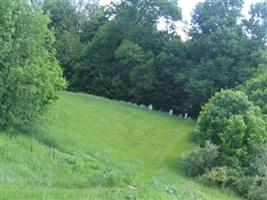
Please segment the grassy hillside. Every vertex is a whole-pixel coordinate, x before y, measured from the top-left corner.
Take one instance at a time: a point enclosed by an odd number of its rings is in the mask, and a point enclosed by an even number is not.
[[[180,160],[181,153],[191,150],[195,146],[191,141],[191,134],[193,130],[194,122],[184,120],[162,113],[149,111],[126,104],[88,95],[62,92],[59,101],[52,107],[47,115],[32,130],[24,130],[17,134],[9,135],[4,132],[0,132],[0,199],[217,199],[225,199],[229,200],[240,199],[225,192],[203,186],[184,176],[182,170]]]

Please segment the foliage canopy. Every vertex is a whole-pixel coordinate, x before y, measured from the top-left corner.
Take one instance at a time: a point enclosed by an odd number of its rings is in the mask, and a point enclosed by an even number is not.
[[[56,99],[56,92],[65,86],[65,82],[62,77],[62,73],[57,61],[54,56],[54,50],[52,46],[54,39],[52,33],[48,28],[49,18],[43,15],[41,9],[36,5],[25,0],[20,0],[16,1],[0,1],[0,47],[0,110],[0,127],[11,127],[22,126],[34,120],[39,114],[43,112],[50,103]]]

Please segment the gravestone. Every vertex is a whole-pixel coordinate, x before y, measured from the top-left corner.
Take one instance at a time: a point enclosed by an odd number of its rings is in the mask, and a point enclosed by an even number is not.
[[[184,118],[187,119],[188,117],[188,113],[185,113]]]
[[[173,115],[173,111],[172,108],[169,112],[169,115]]]
[[[201,120],[201,118],[199,116],[197,119],[197,124],[199,124]]]
[[[148,107],[149,110],[153,110],[153,107],[151,103]]]

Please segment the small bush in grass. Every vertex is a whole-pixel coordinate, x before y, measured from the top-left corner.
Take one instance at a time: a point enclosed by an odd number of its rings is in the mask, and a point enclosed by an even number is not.
[[[207,141],[204,148],[198,148],[189,153],[183,155],[183,161],[185,172],[187,175],[192,176],[202,175],[207,169],[211,169],[214,166],[215,162],[215,161],[218,156],[217,146]]]
[[[94,185],[97,186],[104,186],[109,187],[120,186],[124,186],[132,182],[132,178],[129,172],[125,171],[126,170],[112,169],[102,169],[100,173],[96,178],[94,182]]]

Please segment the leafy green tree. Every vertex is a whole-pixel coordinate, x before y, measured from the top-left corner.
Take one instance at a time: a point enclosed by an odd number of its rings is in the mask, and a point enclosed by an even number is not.
[[[145,25],[150,26],[154,26],[157,24],[157,20],[162,17],[172,21],[176,21],[180,19],[181,19],[181,11],[177,6],[176,2],[172,0],[123,0],[118,4],[112,4],[112,5],[109,10],[109,15],[115,15],[115,18],[119,20],[125,22],[123,23],[131,22],[139,24],[142,23]]]
[[[154,70],[155,58],[154,54],[151,52],[147,52],[149,53],[146,53],[144,58],[144,62],[137,65],[131,70],[130,74],[131,84],[132,82],[131,94],[133,97],[133,99],[139,103],[143,103],[147,104],[150,102],[152,102],[151,97],[152,92],[156,89],[154,87],[155,75]]]
[[[267,11],[267,6],[266,2],[262,1],[251,5],[250,14],[250,18],[247,20],[243,20],[243,23],[245,27],[248,34],[250,35],[252,44],[252,48],[257,49],[255,48],[265,49],[266,51],[267,34],[266,36],[267,24],[267,14],[266,9]]]
[[[117,86],[117,90],[116,94],[119,98],[124,97],[124,98],[128,96],[130,97],[129,88],[131,88],[131,80],[129,75],[133,68],[144,63],[144,53],[141,47],[129,41],[123,41],[120,46],[119,46],[115,52],[115,57],[118,62],[119,62],[118,69],[118,75],[117,73],[119,83]]]
[[[108,6],[105,12],[105,16],[109,19],[99,27],[96,33],[92,39],[88,44],[85,54],[76,72],[77,81],[74,84],[74,86],[84,91],[113,98],[130,100],[129,99],[144,103],[153,102],[153,97],[152,88],[155,87],[155,66],[154,57],[160,54],[165,42],[170,38],[171,34],[167,33],[162,33],[157,30],[157,21],[161,16],[171,21],[181,19],[181,13],[175,2],[158,0],[148,1],[125,0],[117,4],[112,4]]]
[[[190,39],[188,42],[188,54],[189,60],[188,64],[189,72],[188,81],[184,88],[189,100],[188,105],[185,105],[190,113],[197,115],[202,105],[207,102],[209,98],[213,95],[215,91],[219,91],[223,88],[232,88],[250,78],[253,74],[254,70],[257,66],[251,65],[251,61],[250,57],[251,53],[249,49],[249,39],[243,30],[242,25],[238,22],[241,17],[241,12],[243,1],[239,0],[232,1],[226,0],[207,0],[204,2],[198,3],[192,16],[192,24],[189,33]]]
[[[169,37],[163,35],[161,37],[163,41],[162,49],[160,53],[156,55],[155,59],[154,70],[153,70],[155,75],[154,86],[155,89],[152,94],[153,99],[152,100],[153,104],[157,107],[161,108],[162,110],[169,111],[169,109],[173,109],[176,113],[185,111],[186,112],[183,108],[184,102],[185,101],[184,96],[184,92],[183,88],[186,81],[185,75],[184,73],[186,68],[185,45],[180,38],[176,36]],[[167,37],[165,40],[162,38]]]
[[[248,61],[250,61],[250,66],[259,66],[260,63],[266,63],[266,53],[264,58],[262,51],[263,52],[266,52],[267,42],[267,37],[266,33],[267,27],[267,13],[266,11],[267,7],[266,2],[262,1],[251,5],[250,12],[250,18],[248,19],[244,19],[242,22],[243,28],[248,36],[249,36],[249,40],[248,44],[246,48],[250,53],[246,56],[248,57]]]
[[[64,74],[71,83],[75,66],[81,58],[84,52],[85,46],[80,40],[80,35],[81,29],[86,20],[81,17],[85,14],[81,12],[80,6],[87,6],[81,3],[85,1],[60,0],[44,0],[42,5],[43,11],[50,16],[51,20],[49,24],[49,28],[55,33],[56,41],[55,39],[54,47],[56,50],[56,56],[64,70]]]
[[[104,96],[111,98],[116,98],[116,91],[119,86],[116,85],[121,83],[117,81],[119,72],[117,71],[118,67],[118,63],[116,63],[115,52],[120,45],[122,41],[122,30],[119,25],[116,21],[112,21],[107,23],[100,27],[96,34],[92,40],[88,45],[82,60],[81,61],[75,72],[76,79],[75,77],[73,84],[73,87],[79,90],[88,92],[94,94]]]
[[[92,41],[92,40],[98,31],[101,26],[108,22],[108,19],[105,12],[105,7],[101,7],[98,0],[92,0],[88,2],[87,3],[83,8],[77,10],[81,10],[78,13],[80,24],[80,28],[79,33],[81,42],[85,44]],[[84,0],[79,0],[82,1]]]
[[[262,53],[261,57],[262,57],[258,69],[253,78],[250,79],[245,82],[245,83],[238,87],[237,88],[245,92],[249,98],[249,100],[253,102],[253,103],[261,108],[263,114],[267,115],[267,55],[266,53]]]
[[[249,80],[244,84],[243,89],[245,91],[249,98],[253,103],[261,108],[263,113],[266,114],[267,114],[267,76],[265,73],[264,75],[260,75],[256,77]]]
[[[53,44],[54,38],[51,32],[47,27],[50,19],[46,16],[42,15],[42,11],[37,5],[26,0],[0,1],[0,43],[1,47],[0,52],[0,126],[4,128],[14,128],[18,126],[23,126],[30,122],[40,115],[47,107],[52,102],[57,98],[57,91],[61,89],[65,86],[65,82],[62,77],[62,73],[54,54]]]

